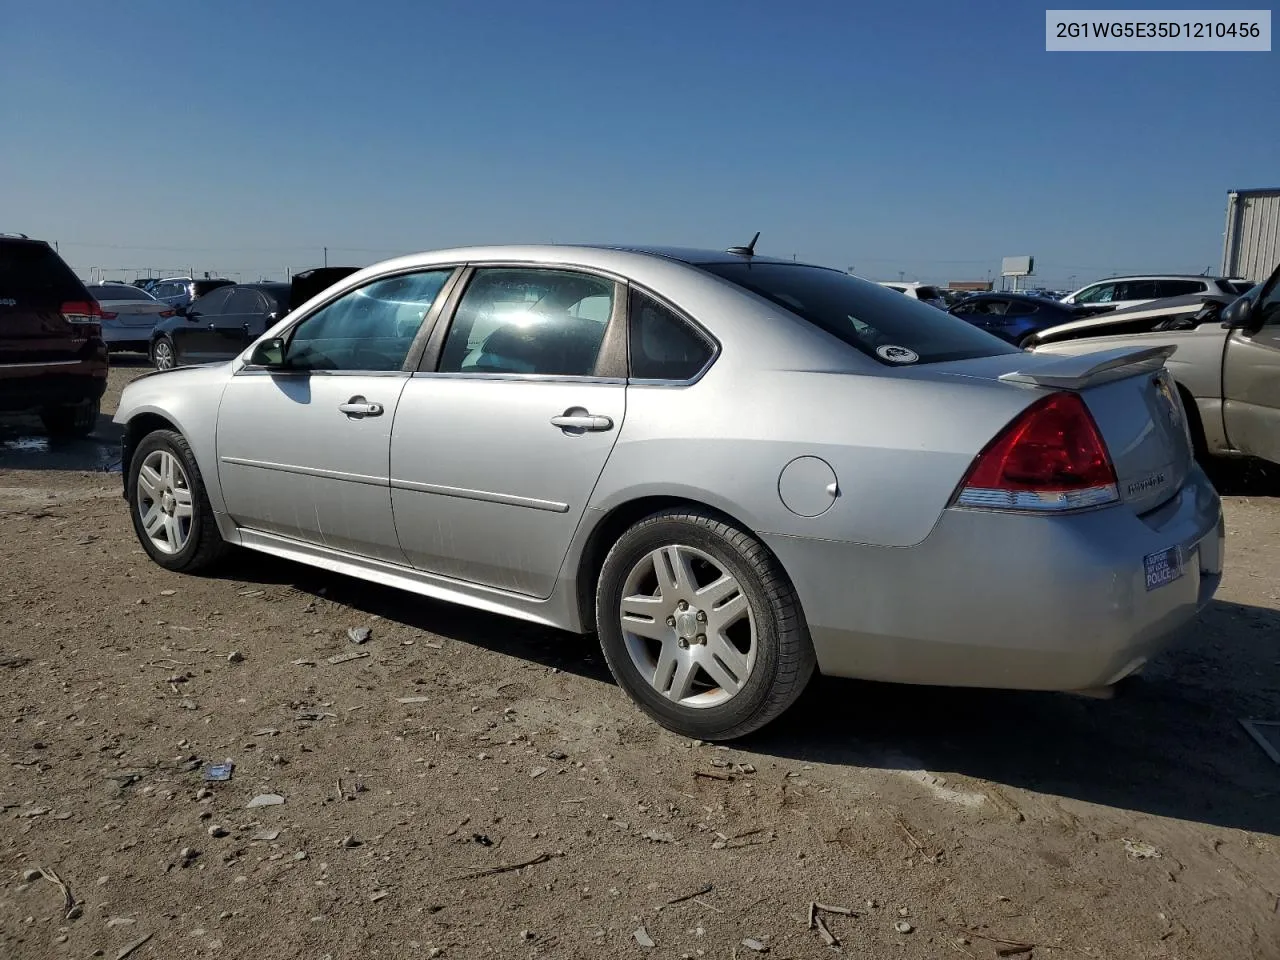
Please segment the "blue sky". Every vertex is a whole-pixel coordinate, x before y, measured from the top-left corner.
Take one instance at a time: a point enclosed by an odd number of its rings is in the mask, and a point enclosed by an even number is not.
[[[1044,6],[988,2],[862,3],[647,0],[643,3],[367,0],[363,3],[121,0],[116,3],[5,0],[5,55],[0,61],[0,228],[55,240],[74,268],[187,267],[255,279],[328,261],[361,265],[402,252],[472,242],[603,240],[725,247],[761,230],[760,251],[856,269],[863,277],[938,280],[984,278],[1003,255],[1035,254],[1041,281],[1060,285],[1116,271],[1198,271],[1219,267],[1226,192],[1234,187],[1280,186],[1280,54],[1048,54],[1044,49]]]

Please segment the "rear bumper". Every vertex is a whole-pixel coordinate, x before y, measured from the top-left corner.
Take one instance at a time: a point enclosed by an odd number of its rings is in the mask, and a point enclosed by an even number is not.
[[[1221,579],[1225,532],[1218,495],[1197,466],[1174,499],[1141,518],[1124,506],[1054,518],[952,508],[945,511],[929,537],[912,548],[886,548],[775,536],[764,538],[783,564],[800,594],[822,672],[833,675],[909,683],[1047,690],[1077,690],[1111,684],[1139,668],[1165,645],[1212,597]],[[1143,557],[1171,547],[1181,549],[1183,576],[1169,584],[1147,591]]]
[[[146,326],[109,326],[103,323],[103,339],[109,347],[117,350],[124,349],[136,349],[144,352],[148,350],[154,325]]]
[[[37,410],[44,407],[78,403],[87,400],[99,400],[105,392],[107,380],[107,363],[96,360],[64,365],[9,367],[0,364],[0,412],[15,412]]]

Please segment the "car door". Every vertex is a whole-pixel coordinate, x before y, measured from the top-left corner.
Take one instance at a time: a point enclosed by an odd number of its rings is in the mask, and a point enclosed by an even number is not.
[[[1245,453],[1280,464],[1280,266],[1257,297],[1250,328],[1233,330],[1227,340],[1223,365],[1224,423],[1230,445]]]
[[[259,336],[263,331],[261,321],[267,312],[267,301],[259,291],[249,287],[238,286],[227,288],[232,291],[221,314],[210,321],[210,359],[229,360],[239,355],[251,343],[251,332],[256,329]]]
[[[216,324],[220,319],[234,288],[224,287],[215,290],[191,303],[186,309],[183,323],[174,325],[170,335],[174,343],[176,360],[180,363],[205,363],[217,358],[216,350],[217,344]]]
[[[422,347],[415,342],[454,269],[420,269],[383,277],[344,292],[300,318],[283,334],[285,367],[269,369],[248,364],[231,376],[220,403],[217,430],[219,477],[228,512],[235,523],[262,536],[280,538],[393,563],[405,563],[392,520],[388,467],[391,431],[400,397]]]
[[[420,370],[405,385],[391,440],[391,495],[399,541],[410,563],[424,572],[540,598],[550,596],[571,540],[622,426],[626,405],[624,287],[612,279],[573,269],[488,266],[469,271],[450,322],[437,327]]]

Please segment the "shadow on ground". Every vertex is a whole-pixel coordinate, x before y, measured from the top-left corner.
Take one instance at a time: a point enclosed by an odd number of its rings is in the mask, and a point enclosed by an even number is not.
[[[745,749],[794,761],[892,769],[921,767],[935,773],[964,775],[1047,794],[1163,816],[1280,835],[1280,770],[1244,732],[1239,719],[1280,719],[1280,613],[1264,608],[1215,601],[1168,652],[1108,702],[1060,694],[890,685],[817,677],[794,708],[764,730],[738,744]],[[352,608],[352,626],[364,623],[362,613],[575,674],[602,684],[612,682],[594,637],[581,637],[418,597],[265,556],[245,554],[225,576],[252,582],[285,583]]]
[[[1101,701],[1060,694],[894,686],[819,678],[791,712],[750,740],[751,748],[766,754],[811,762],[899,768],[905,755],[930,772],[960,774],[1048,794],[1156,815],[1280,835],[1280,769],[1243,730],[1239,719],[1280,719],[1280,612],[1262,608],[1215,601],[1175,646],[1122,688],[1115,700]]]

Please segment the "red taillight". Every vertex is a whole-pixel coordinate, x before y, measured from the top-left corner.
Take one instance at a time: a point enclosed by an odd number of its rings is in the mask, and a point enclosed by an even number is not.
[[[72,323],[81,322],[98,322],[103,316],[100,306],[96,300],[70,301],[62,303],[60,310],[65,319]]]
[[[119,315],[115,312],[101,311],[100,314],[101,318],[109,320],[114,319]]]
[[[159,311],[158,316],[161,318],[167,318],[176,315],[176,311],[172,310]]]
[[[1111,503],[1119,499],[1114,467],[1100,432],[1083,400],[1076,393],[1058,392],[1035,402],[1007,427],[977,456],[953,501],[954,505],[1000,509],[1060,511]]]

